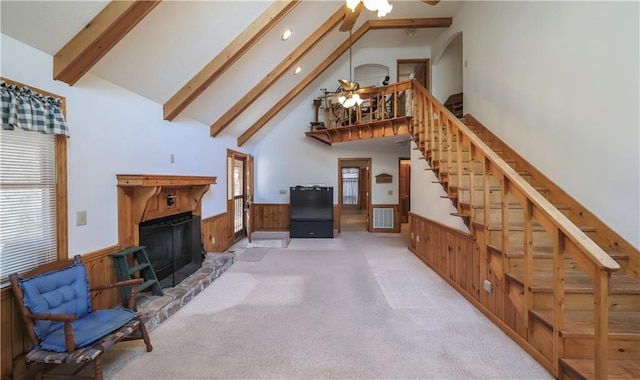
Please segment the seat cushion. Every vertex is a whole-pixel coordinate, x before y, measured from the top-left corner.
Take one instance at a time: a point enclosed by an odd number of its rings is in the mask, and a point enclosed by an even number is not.
[[[91,304],[89,286],[85,266],[80,263],[76,263],[66,268],[49,272],[32,277],[20,280],[19,285],[24,294],[24,305],[33,313],[72,314],[82,318],[91,312]],[[37,337],[42,342],[51,332],[62,328],[63,323],[50,321],[36,320],[34,329]]]
[[[140,329],[141,321],[137,319],[133,319],[114,332],[105,336],[99,340],[85,347],[76,349],[72,353],[47,351],[37,347],[28,352],[25,357],[26,361],[30,363],[42,363],[61,364],[63,363],[76,364],[89,362],[95,359],[100,355],[108,350],[116,344]]]
[[[113,309],[98,310],[86,315],[72,323],[73,332],[77,349],[85,347],[111,333],[118,329],[134,318],[135,312],[129,309],[123,308],[115,308]],[[40,348],[50,351],[61,352],[66,351],[66,347],[64,329],[60,329],[52,331],[41,341]]]

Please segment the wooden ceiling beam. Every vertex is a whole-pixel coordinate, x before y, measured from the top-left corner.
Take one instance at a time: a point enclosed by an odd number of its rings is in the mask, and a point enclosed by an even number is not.
[[[214,58],[163,105],[163,116],[165,120],[171,121],[185,109],[216,80],[257,42],[294,8],[299,4],[300,0],[290,0],[286,1],[276,1],[230,43]]]
[[[266,124],[270,120],[277,114],[290,102],[334,62],[343,54],[348,50],[350,45],[358,41],[370,28],[370,23],[367,21],[355,32],[351,36],[351,42],[348,38],[328,56],[312,71],[302,80],[286,95],[281,99],[268,111],[242,134],[238,139],[238,146],[242,146]]]
[[[321,74],[337,59],[348,50],[349,46],[357,41],[367,32],[372,29],[413,28],[449,27],[453,19],[449,18],[423,18],[421,19],[371,20],[366,22],[355,32],[351,35],[351,44],[348,38],[326,58],[296,86],[259,119],[242,134],[238,138],[238,146],[242,146],[252,137],[269,121]]]
[[[131,30],[154,8],[161,2],[157,1],[112,1],[61,49],[54,55],[53,72],[53,80],[59,80],[72,86],[85,74]]]
[[[255,86],[249,91],[215,122],[211,125],[210,130],[211,136],[215,137],[219,134],[261,95],[306,54],[333,29],[340,23],[344,16],[345,5],[337,11],[318,28],[289,55],[268,74]]]
[[[361,12],[364,5],[360,2],[353,11],[347,7],[344,7],[345,11],[345,17],[343,22],[341,25],[339,30],[343,32],[351,30],[355,24]]]
[[[406,19],[381,19],[369,20],[372,30],[391,29],[414,28],[418,29],[423,28],[429,28],[450,27],[452,23],[452,17],[442,17],[440,18],[428,18]]]

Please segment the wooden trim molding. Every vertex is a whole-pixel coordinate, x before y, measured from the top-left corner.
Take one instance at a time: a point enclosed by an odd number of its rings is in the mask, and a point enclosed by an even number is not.
[[[164,119],[171,121],[187,107],[258,41],[295,7],[299,4],[300,0],[290,0],[286,1],[276,1],[241,33],[200,71],[163,105]]]
[[[159,4],[160,0],[148,1],[112,1],[60,50],[54,55],[53,72],[53,79],[73,85],[87,72],[131,30],[154,8]]]

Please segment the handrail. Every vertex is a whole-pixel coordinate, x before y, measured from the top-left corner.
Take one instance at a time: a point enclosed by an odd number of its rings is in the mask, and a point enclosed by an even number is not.
[[[423,153],[425,155],[437,153],[440,160],[446,152],[448,164],[452,163],[451,150],[451,139],[455,133],[457,143],[458,187],[462,182],[461,164],[462,144],[468,144],[470,162],[478,155],[483,158],[483,179],[485,229],[489,212],[488,181],[489,174],[495,174],[494,167],[501,179],[502,205],[502,249],[507,250],[509,243],[506,226],[508,219],[506,195],[511,194],[518,197],[519,202],[524,206],[525,225],[523,243],[525,254],[525,303],[527,310],[531,306],[529,286],[533,278],[532,221],[536,219],[553,238],[554,265],[553,274],[554,278],[553,285],[553,357],[552,364],[555,376],[559,374],[559,360],[562,352],[560,332],[564,327],[564,264],[563,255],[566,251],[575,259],[583,270],[594,280],[594,370],[595,378],[606,379],[608,371],[608,298],[610,274],[620,268],[619,264],[525,180],[495,152],[415,80],[411,80],[413,99],[414,115],[412,132],[414,139],[419,141],[423,132],[429,145]],[[474,188],[473,177],[476,173],[471,168],[470,189],[471,204],[474,205]],[[446,127],[445,134],[449,145],[443,145],[443,127]],[[525,325],[529,324],[527,317],[524,313]]]
[[[550,218],[555,221],[560,230],[588,255],[592,262],[596,264],[599,268],[611,272],[621,269],[619,264],[614,260],[600,247],[596,244],[570,220],[528,183],[522,179],[518,173],[512,168],[489,147],[465,125],[453,115],[442,105],[422,86],[415,79],[412,80],[413,90],[425,96],[442,111],[445,112],[446,116],[455,124],[456,128],[462,131],[471,142],[482,151],[483,155],[487,158],[507,176],[512,184],[516,185],[528,198]]]

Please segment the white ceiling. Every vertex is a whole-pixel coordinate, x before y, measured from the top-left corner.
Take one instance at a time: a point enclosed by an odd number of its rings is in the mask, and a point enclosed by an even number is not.
[[[155,8],[124,38],[91,69],[91,73],[158,103],[163,104],[269,6],[272,1],[165,1]],[[343,5],[343,0],[328,0],[322,1],[304,0],[258,42],[182,113],[209,125],[213,123],[270,72],[303,41]],[[1,29],[3,33],[49,54],[53,55],[94,17],[109,2],[103,1],[2,1],[0,3]],[[444,30],[439,29],[419,29],[410,37],[402,30],[371,30],[355,45],[353,49],[380,47],[427,46]],[[255,106],[249,107],[236,123],[224,132],[237,137],[263,113],[300,81],[305,75],[285,75],[262,95]],[[452,17],[462,3],[456,1],[443,1],[434,7],[417,0],[405,1],[392,0],[393,10],[386,18]],[[335,29],[298,63],[311,69],[348,38],[348,33],[340,32]],[[375,19],[377,14],[364,9],[355,25],[354,31],[367,19]],[[294,35],[286,42],[281,41],[281,32],[287,28],[293,29]]]

